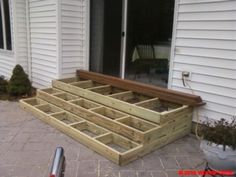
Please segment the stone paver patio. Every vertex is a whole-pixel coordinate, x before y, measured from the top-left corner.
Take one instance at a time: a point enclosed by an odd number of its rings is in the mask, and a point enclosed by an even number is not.
[[[0,177],[31,177],[35,176],[40,177],[48,177],[49,171],[55,148],[58,146],[64,147],[67,164],[65,177],[172,177],[179,176],[176,172],[180,169],[203,169],[205,164],[204,158],[199,148],[199,141],[192,135],[187,136],[152,153],[123,167],[118,166],[81,144],[39,120],[21,109],[16,102],[0,101]]]

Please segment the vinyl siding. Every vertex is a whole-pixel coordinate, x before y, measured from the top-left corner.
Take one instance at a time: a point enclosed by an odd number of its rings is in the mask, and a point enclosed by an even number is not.
[[[24,0],[15,0],[16,22],[17,20],[16,26],[17,36],[17,47],[15,50],[17,54],[16,57],[17,57],[16,59],[17,63],[21,65],[28,74],[28,56],[27,31],[26,6],[26,1]]]
[[[182,74],[182,71],[191,71],[191,81],[188,82],[195,94],[200,95],[207,104],[203,107],[199,109],[199,114],[202,121],[206,118],[215,119],[225,118],[229,119],[236,115],[236,1],[228,0],[179,0],[176,9],[176,16],[174,36],[174,54],[172,58],[169,86],[172,89],[191,93],[191,90],[183,86],[181,78]]]
[[[50,86],[52,80],[58,78],[58,73],[57,42],[57,0],[29,0],[29,11],[30,33],[31,55],[31,69],[32,73],[31,73],[33,84],[36,88],[41,88]]]
[[[61,0],[61,63],[61,77],[66,78],[64,77],[69,77],[74,76],[77,69],[85,69],[86,67],[86,46],[87,48],[86,39],[86,10],[87,0]]]

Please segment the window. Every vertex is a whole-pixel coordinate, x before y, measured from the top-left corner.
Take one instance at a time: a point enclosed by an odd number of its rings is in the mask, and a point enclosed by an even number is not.
[[[10,18],[9,1],[10,0],[0,0],[0,49],[11,50],[12,50],[11,30]]]

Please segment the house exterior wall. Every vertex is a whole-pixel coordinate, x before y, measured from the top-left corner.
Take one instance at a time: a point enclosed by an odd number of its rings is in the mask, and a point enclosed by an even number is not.
[[[87,15],[86,11],[87,5],[87,0],[82,0],[29,0],[29,13],[31,57],[31,75],[34,87],[40,88],[49,87],[53,79],[69,77],[75,76],[76,69],[86,69],[87,58],[86,57],[87,45],[86,41]]]
[[[12,71],[15,65],[17,64],[21,64],[21,65],[28,74],[28,63],[27,65],[28,59],[27,39],[26,18],[26,1],[24,0],[10,0],[9,2],[10,14],[11,28],[12,46],[12,50],[4,50],[0,49],[0,75],[4,76],[8,79],[11,77]]]
[[[31,77],[34,87],[41,88],[50,86],[52,79],[56,79],[58,76],[58,70],[57,37],[57,0],[43,0],[45,1],[37,0],[29,0],[28,3],[29,21],[30,39],[31,71]]]
[[[199,115],[202,120],[206,118],[215,119],[225,118],[229,119],[236,115],[236,1],[224,0],[178,0],[176,3],[176,8],[172,54],[172,60],[170,65],[169,88],[185,92],[191,93],[191,90],[183,86],[181,78],[182,76],[182,71],[189,71],[192,73],[189,83],[195,94],[200,95],[207,103],[204,107],[199,109]]]
[[[61,0],[61,6],[60,4],[61,10],[61,25],[60,23],[61,29],[61,77],[63,78],[75,76],[76,69],[86,69],[88,60],[86,50],[87,52],[87,42],[86,38],[87,34],[87,22],[88,24],[87,17],[88,11],[87,13],[88,0]]]
[[[26,1],[24,0],[15,0],[15,4],[16,24],[15,30],[17,34],[16,37],[16,44],[17,42],[15,49],[16,53],[15,58],[16,56],[16,62],[22,66],[27,74],[28,72],[28,46],[27,39],[28,41],[27,34],[27,24],[26,5]]]

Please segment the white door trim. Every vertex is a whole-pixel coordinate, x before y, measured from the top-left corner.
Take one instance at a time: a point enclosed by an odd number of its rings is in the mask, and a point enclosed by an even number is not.
[[[128,5],[128,0],[122,0],[122,29],[121,34],[122,32],[121,37],[121,52],[120,69],[120,76],[123,80],[125,78],[125,74],[126,52],[127,35],[127,21]]]
[[[179,0],[175,0],[174,15],[173,21],[172,34],[171,51],[170,55],[169,68],[168,85],[168,89],[171,89],[173,77],[173,69],[175,53],[175,46],[176,40],[177,26],[177,22],[179,6]]]

